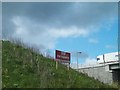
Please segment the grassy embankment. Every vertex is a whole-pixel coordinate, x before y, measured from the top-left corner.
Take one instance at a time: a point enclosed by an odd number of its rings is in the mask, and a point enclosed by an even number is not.
[[[73,69],[67,70],[66,66],[63,65],[59,63],[58,68],[57,70],[56,70],[54,61],[48,58],[43,57],[43,56],[36,53],[29,49],[23,48],[22,46],[14,44],[8,41],[2,41],[2,79],[2,86],[8,88],[13,88],[17,87],[24,88],[107,88],[111,87],[111,86],[104,84],[87,76],[87,75],[82,74],[75,71]]]

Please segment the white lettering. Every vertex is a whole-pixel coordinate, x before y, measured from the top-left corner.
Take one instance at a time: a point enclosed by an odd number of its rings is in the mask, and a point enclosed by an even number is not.
[[[67,59],[69,59],[69,56],[65,56],[57,55],[58,58]]]

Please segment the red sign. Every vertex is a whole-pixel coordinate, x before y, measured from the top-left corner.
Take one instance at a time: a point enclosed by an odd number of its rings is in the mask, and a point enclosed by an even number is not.
[[[70,60],[70,53],[57,50],[56,51],[56,59],[61,60],[71,61]]]

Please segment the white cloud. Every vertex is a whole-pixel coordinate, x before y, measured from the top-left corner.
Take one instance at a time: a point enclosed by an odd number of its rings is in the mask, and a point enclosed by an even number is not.
[[[85,29],[81,29],[77,27],[73,26],[67,28],[61,27],[63,28],[54,28],[56,27],[52,28],[51,27],[44,25],[42,25],[32,21],[25,17],[16,16],[12,18],[12,21],[16,27],[15,26],[15,31],[12,36],[13,37],[20,38],[25,42],[34,44],[38,45],[42,45],[46,47],[46,48],[53,49],[55,47],[56,41],[59,38],[76,37],[81,36],[88,36],[90,34],[89,30]]]
[[[70,65],[71,68],[76,69],[77,67],[77,63],[76,62],[72,62]]]
[[[55,47],[56,42],[58,38],[77,37],[84,37],[88,36],[92,33],[96,31],[100,30],[101,24],[104,20],[107,21],[108,24],[111,17],[116,18],[117,14],[117,8],[116,3],[20,3],[11,3],[13,4],[8,3],[4,3],[3,6],[3,29],[3,33],[7,34],[8,36],[12,36],[16,38],[21,38],[24,42],[29,43],[35,44],[39,46],[40,45],[42,45],[46,47],[47,48],[51,49]],[[88,40],[91,43],[98,43],[97,39],[92,39],[92,38]],[[10,20],[12,16],[12,25],[11,22],[9,20]],[[95,11],[93,12],[91,14],[91,11]],[[6,26],[7,24],[7,28]]]
[[[112,45],[106,45],[105,48],[110,49],[115,49],[116,47]]]
[[[14,32],[12,37],[19,38],[23,40],[23,42],[31,44],[34,44],[39,46],[42,45],[47,48],[54,48],[55,39],[53,37],[49,36],[49,35],[48,31],[47,33],[45,29],[43,30],[40,29],[44,29],[42,28],[44,27],[36,23],[31,22],[29,19],[17,16],[17,17],[12,18],[12,21],[16,26],[15,32]]]
[[[87,41],[89,41],[89,43],[97,44],[99,41],[98,40],[94,38],[91,38]]]
[[[79,64],[79,68],[92,67],[99,65],[98,64],[97,60],[95,58],[91,58],[90,57],[86,58],[84,63],[83,64]]]
[[[85,36],[89,35],[89,30],[83,29],[73,26],[72,26],[68,28],[63,28],[65,27],[58,29],[60,28],[54,28],[49,30],[49,32],[51,35],[55,35],[52,37],[57,38],[64,38],[72,36],[74,37],[81,36]]]
[[[80,64],[79,63],[79,68],[92,67],[99,65],[96,59],[95,58],[91,58],[89,57],[87,58],[86,58],[84,63]],[[76,62],[72,62],[70,66],[72,67],[70,68],[76,69],[77,67],[77,63]]]
[[[96,65],[97,64],[97,60],[94,58],[88,58],[85,60],[85,64],[88,65]]]

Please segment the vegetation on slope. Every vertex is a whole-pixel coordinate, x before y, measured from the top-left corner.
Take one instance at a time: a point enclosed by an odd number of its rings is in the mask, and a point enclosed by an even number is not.
[[[109,88],[110,86],[104,84],[85,75],[77,72],[72,69],[68,70],[67,70],[66,66],[63,65],[59,63],[57,71],[56,69],[54,60],[47,58],[43,57],[43,56],[33,52],[32,50],[24,48],[22,46],[14,44],[8,41],[3,41],[2,44],[2,82],[3,82],[2,85],[3,88],[13,88],[17,87],[24,88]]]
[[[2,75],[1,77],[2,73],[2,41],[0,39],[0,81],[2,81]],[[0,89],[2,89],[2,82],[0,82]]]

